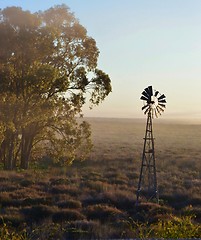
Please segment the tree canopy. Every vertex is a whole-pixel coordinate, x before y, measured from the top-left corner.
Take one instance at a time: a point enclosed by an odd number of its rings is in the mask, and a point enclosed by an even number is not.
[[[34,14],[17,7],[9,7],[0,11],[0,134],[0,159],[6,169],[14,169],[17,165],[24,169],[28,168],[30,159],[37,159],[44,156],[48,156],[68,164],[75,158],[78,152],[80,157],[86,155],[91,145],[89,124],[84,121],[77,121],[76,116],[82,116],[82,107],[86,102],[88,98],[91,106],[100,104],[111,91],[111,82],[109,76],[101,70],[97,68],[97,63],[99,52],[94,39],[88,36],[86,30],[75,17],[66,5],[60,5],[51,8],[45,11],[40,11]]]

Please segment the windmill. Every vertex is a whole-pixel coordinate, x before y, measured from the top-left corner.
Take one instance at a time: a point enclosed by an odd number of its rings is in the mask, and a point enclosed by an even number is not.
[[[152,86],[147,86],[149,87],[145,88],[140,99],[145,103],[142,109],[147,117],[146,129],[145,134],[144,141],[144,145],[142,157],[141,167],[138,185],[136,205],[138,205],[140,196],[145,198],[148,202],[149,201],[155,200],[157,203],[159,200],[157,184],[156,167],[155,162],[155,158],[154,141],[152,123],[152,119],[159,116],[163,112],[165,108],[166,98],[164,94],[160,94],[159,91],[153,90]]]

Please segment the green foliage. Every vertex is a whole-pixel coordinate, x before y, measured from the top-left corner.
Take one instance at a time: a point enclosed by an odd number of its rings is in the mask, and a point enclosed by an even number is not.
[[[128,219],[130,220],[124,221],[129,228],[131,232],[133,232],[135,237],[142,239],[154,238],[167,239],[182,239],[199,238],[201,233],[201,229],[199,224],[193,223],[193,217],[191,216],[185,216],[181,217],[171,216],[171,220],[165,220],[161,219],[156,223],[151,224],[147,223],[143,223],[136,221],[135,221],[131,218]]]
[[[151,237],[152,235],[153,230],[149,227],[148,223],[141,223],[137,221],[135,221],[130,217],[128,220],[124,220],[123,222],[129,230],[133,235],[134,237],[142,239],[147,239]]]
[[[0,226],[0,240],[29,240],[28,236],[26,235],[28,235],[26,231],[27,230],[24,230],[19,233],[17,232],[6,224],[6,223],[2,222],[4,223]]]
[[[172,219],[173,220],[165,221],[159,220],[158,224],[155,226],[153,227],[155,228],[154,231],[156,237],[159,238],[179,239],[182,239],[199,238],[201,233],[201,229],[200,225],[196,224],[193,223],[193,218],[192,216],[188,216],[178,217],[173,216]]]
[[[29,238],[26,240],[33,240],[37,239],[44,240],[58,240],[63,239],[63,234],[64,236],[65,231],[60,224],[53,223],[49,224],[50,223],[47,223],[43,224],[34,228],[29,234]]]

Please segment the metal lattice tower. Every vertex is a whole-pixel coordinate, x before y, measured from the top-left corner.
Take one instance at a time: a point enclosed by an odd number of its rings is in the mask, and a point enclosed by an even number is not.
[[[154,201],[158,202],[159,200],[157,182],[156,168],[155,159],[155,155],[154,142],[153,131],[152,120],[154,116],[158,117],[164,110],[166,101],[165,98],[165,94],[161,95],[158,91],[153,91],[152,86],[147,87],[142,93],[141,99],[145,102],[141,110],[145,110],[144,114],[147,114],[147,119],[145,135],[144,140],[144,144],[142,158],[141,167],[138,185],[136,205],[138,205],[140,197],[145,199],[147,201]]]

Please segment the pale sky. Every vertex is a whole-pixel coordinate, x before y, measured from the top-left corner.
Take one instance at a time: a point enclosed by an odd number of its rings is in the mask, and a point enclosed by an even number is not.
[[[165,118],[175,117],[195,119],[201,119],[201,12],[201,0],[89,0],[50,0],[46,1],[36,0],[0,0],[0,8],[4,8],[8,6],[19,6],[26,10],[33,12],[40,10],[45,10],[55,5],[64,3],[69,6],[71,10],[80,21],[80,23],[88,30],[88,35],[94,38],[100,51],[98,67],[111,76],[113,91],[102,104],[92,110],[84,109],[85,116],[136,118],[140,118],[144,117],[143,113],[141,109],[143,103],[140,99],[141,93],[143,89],[150,85],[160,92],[165,94],[167,98],[167,107],[165,112],[162,117]]]

